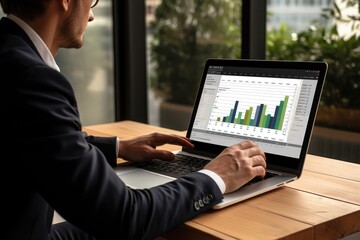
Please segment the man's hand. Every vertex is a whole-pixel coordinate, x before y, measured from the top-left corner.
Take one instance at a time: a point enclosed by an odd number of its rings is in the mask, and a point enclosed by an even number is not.
[[[182,146],[188,148],[192,148],[195,146],[187,138],[175,135],[164,134],[160,133],[154,133],[146,135],[127,140],[120,139],[119,152],[118,156],[122,158],[130,161],[139,162],[145,161],[150,159],[173,160],[175,156],[172,152],[165,150],[157,150],[156,147],[166,144],[172,144]]]
[[[214,159],[203,168],[213,171],[218,174],[222,178],[225,183],[226,187],[225,193],[229,193],[236,190],[246,183],[252,179],[257,176],[265,176],[266,163],[265,159],[266,159],[264,152],[254,142],[248,141],[244,141],[242,142],[231,146],[227,148]]]

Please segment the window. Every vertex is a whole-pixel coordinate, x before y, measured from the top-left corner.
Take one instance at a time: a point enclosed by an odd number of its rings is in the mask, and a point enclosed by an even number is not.
[[[329,67],[316,120],[316,127],[326,133],[325,129],[338,130],[329,134],[325,134],[319,143],[323,145],[330,139],[334,139],[332,147],[324,148],[327,153],[337,151],[347,145],[354,146],[353,150],[346,148],[342,155],[329,157],[341,158],[353,151],[351,158],[356,161],[359,156],[359,146],[355,147],[355,143],[359,144],[360,134],[360,96],[359,92],[360,68],[359,60],[360,56],[360,21],[359,2],[351,0],[341,0],[337,1],[327,1],[311,6],[300,1],[295,10],[290,8],[284,11],[295,17],[282,19],[280,24],[274,17],[282,14],[274,7],[268,4],[269,16],[267,26],[267,49],[266,58],[271,59],[281,59],[327,61]],[[324,9],[331,9],[334,11],[328,11]],[[287,8],[282,5],[281,9]],[[342,142],[337,141],[342,138]]]
[[[240,25],[241,13],[241,2],[237,0],[200,0],[175,1],[167,0],[146,0],[147,9],[156,9],[153,16],[147,16],[148,69],[149,83],[149,123],[182,130],[186,129],[189,118],[204,64],[207,58],[216,57],[240,58],[241,29]],[[174,108],[184,113],[173,113]],[[178,118],[184,115],[184,119]]]
[[[359,71],[360,45],[359,36],[352,33],[359,33],[359,2],[354,0],[338,0],[334,3],[330,0],[316,1],[310,0],[278,1],[267,1],[266,50],[263,51],[267,59],[306,60],[323,60],[329,63],[329,70],[316,122],[316,129],[313,139],[311,150],[318,135],[318,129],[324,129],[337,130],[328,134],[319,141],[323,145],[328,139],[335,140],[322,152],[313,151],[314,154],[353,161],[359,155],[359,135],[353,132],[360,132],[359,124],[360,118]],[[211,12],[211,8],[205,10],[201,20],[194,18],[199,0],[185,1],[186,5],[178,6],[172,1],[164,0],[152,1],[148,0],[145,4],[156,4],[154,20],[147,23],[148,37],[149,100],[149,123],[182,130],[186,129],[187,125],[180,126],[164,123],[162,118],[176,122],[184,122],[179,118],[182,114],[169,112],[165,114],[160,110],[168,100],[175,102],[176,94],[180,92],[177,98],[181,104],[191,106],[192,93],[197,87],[194,81],[188,82],[195,74],[179,77],[188,73],[184,67],[190,65],[201,71],[201,64],[186,56],[184,49],[196,49],[204,43],[220,43],[220,47],[229,46],[242,46],[242,50],[228,51],[236,54],[231,56],[217,55],[219,57],[247,56],[261,58],[262,41],[254,43],[265,29],[259,24],[257,19],[256,25],[246,25],[250,30],[249,34],[245,32],[241,39],[227,37],[227,41],[217,41],[222,34],[218,35],[204,31],[198,32],[191,38],[185,33],[191,33],[192,28],[187,28],[179,23],[196,23],[196,27],[201,26],[201,21]],[[340,26],[340,18],[351,14],[345,12],[337,13],[336,9],[342,10],[347,7],[358,11],[352,12],[353,20],[349,17],[345,19],[356,31],[349,31],[350,27]],[[263,9],[256,7],[260,2],[252,2],[254,10],[250,13],[242,12],[246,19],[259,13],[253,12]],[[226,24],[235,28],[241,29],[240,22],[233,21],[234,24]],[[240,16],[242,6],[246,9],[247,0],[236,10]],[[193,48],[185,45],[189,39],[193,40]],[[208,52],[202,52],[208,56],[217,52],[213,49]],[[201,1],[210,5],[218,2],[214,1]],[[187,91],[181,92],[181,88],[190,87]],[[174,105],[170,105],[169,110],[175,110]],[[338,131],[347,134],[339,136]],[[177,62],[180,58],[184,58],[183,62]],[[339,8],[334,8],[334,4],[338,4]],[[336,11],[324,11],[331,8]],[[174,88],[177,93],[170,93]],[[346,152],[353,152],[352,157]],[[187,13],[180,14],[181,10]],[[230,14],[236,12],[229,10]],[[220,1],[228,3],[232,1]],[[171,75],[172,70],[175,74]]]
[[[359,125],[356,123],[360,121],[359,107],[360,109],[359,80],[359,73],[360,67],[358,62],[359,56],[360,36],[356,34],[356,29],[353,30],[348,26],[332,20],[337,16],[331,16],[327,19],[322,18],[323,8],[333,8],[332,3],[328,2],[328,6],[308,6],[306,5],[298,6],[294,12],[292,9],[287,10],[289,16],[295,16],[292,18],[283,18],[280,25],[277,18],[275,24],[272,24],[272,17],[281,15],[272,6],[268,6],[269,11],[271,12],[268,24],[267,43],[267,59],[274,59],[315,60],[323,60],[329,63],[329,69],[317,121],[318,125],[350,131],[360,131]],[[351,10],[343,4],[339,6],[340,11],[347,12]],[[352,26],[356,28],[356,22]]]
[[[84,46],[80,49],[61,49],[56,57],[56,61],[60,68],[62,73],[67,76],[73,87],[77,98],[80,115],[83,125],[89,125],[109,122],[113,122],[115,118],[114,99],[113,47],[112,38],[113,40],[112,29],[112,0],[102,0],[93,10],[95,16],[95,20],[89,24],[84,39]],[[0,17],[5,15],[0,10]]]
[[[93,10],[95,18],[93,22],[89,23],[84,38],[84,46],[80,49],[61,49],[56,57],[56,60],[62,72],[70,81],[74,89],[77,98],[80,115],[83,125],[90,125],[115,121],[114,92],[113,48],[112,9],[112,0],[101,0]]]

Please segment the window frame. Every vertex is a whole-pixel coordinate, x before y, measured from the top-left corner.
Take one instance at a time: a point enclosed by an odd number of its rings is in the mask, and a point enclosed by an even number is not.
[[[124,1],[113,0],[113,14],[114,22],[113,26],[114,34],[114,64],[115,104],[115,121],[128,120],[132,120],[147,123],[147,78],[146,55],[146,37],[145,14],[145,0],[122,0]]]
[[[146,24],[145,20],[146,4],[146,0],[125,0],[121,1],[113,0],[114,36],[114,52],[115,110],[115,121],[127,120],[131,120],[148,123],[147,76],[146,47]],[[238,0],[242,2],[242,39],[240,43],[242,50],[242,58],[257,59],[265,59],[266,49],[266,1],[260,0]]]

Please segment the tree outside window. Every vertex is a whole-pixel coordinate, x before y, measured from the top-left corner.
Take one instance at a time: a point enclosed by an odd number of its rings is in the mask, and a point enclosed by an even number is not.
[[[325,25],[322,21],[314,22],[308,29],[296,33],[283,23],[280,28],[269,31],[267,37],[267,59],[273,59],[309,60],[326,61],[329,65],[328,72],[322,96],[319,110],[316,122],[317,125],[327,127],[350,131],[360,132],[360,90],[359,92],[360,84],[360,10],[354,13],[348,14],[349,10],[359,7],[359,2],[354,0],[343,0],[340,2],[335,2],[332,8],[324,9],[323,17],[334,21],[330,26]],[[348,27],[347,34],[341,33],[345,23]]]

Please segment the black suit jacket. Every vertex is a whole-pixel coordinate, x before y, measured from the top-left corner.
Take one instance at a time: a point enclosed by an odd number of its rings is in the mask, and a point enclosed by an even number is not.
[[[127,188],[114,172],[112,168],[116,163],[115,148],[115,138],[105,138],[85,137],[82,133],[76,101],[72,88],[65,76],[47,66],[41,58],[30,39],[20,27],[6,17],[0,20],[0,38],[1,130],[2,143],[1,148],[0,182],[1,200],[0,211],[3,222],[0,226],[2,239],[48,239],[54,209],[68,221],[88,232],[99,239],[150,239],[209,209],[223,197],[213,179],[204,174],[194,173],[162,186],[150,189],[134,190]],[[211,202],[198,209],[194,207],[194,203],[210,195]]]

